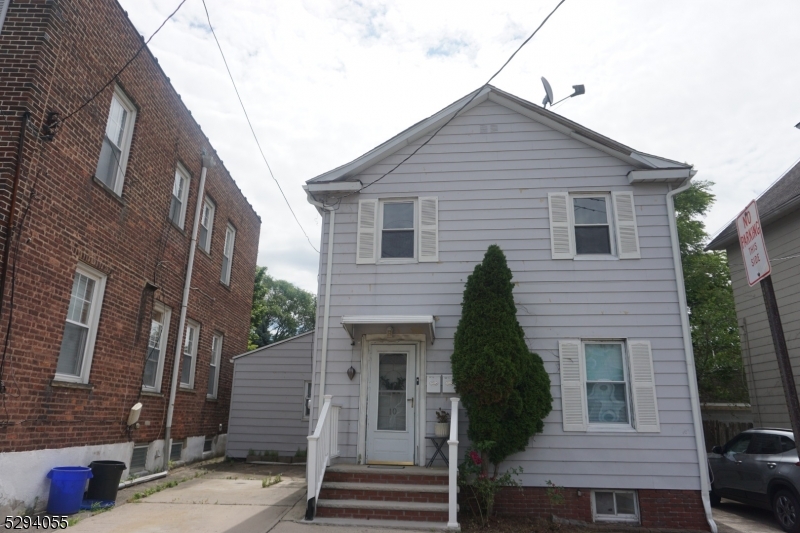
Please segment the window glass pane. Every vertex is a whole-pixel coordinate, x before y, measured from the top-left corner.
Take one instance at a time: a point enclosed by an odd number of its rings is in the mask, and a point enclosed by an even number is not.
[[[128,113],[117,99],[117,98],[113,96],[106,129],[106,135],[117,147],[121,147],[125,126],[127,119]]]
[[[148,448],[147,446],[141,446],[137,447],[134,447],[130,465],[130,473],[136,473],[145,470],[146,464],[146,459]]]
[[[414,219],[414,203],[385,203],[383,206],[383,229],[412,229],[414,226],[413,217]]]
[[[589,423],[628,423],[628,407],[626,386],[624,383],[620,384],[604,382],[598,383],[587,383],[587,403],[589,419]]]
[[[782,452],[786,452],[788,451],[795,450],[795,444],[793,440],[787,437],[783,436],[780,437],[781,442],[781,446]]]
[[[414,258],[414,230],[409,231],[383,231],[381,245],[381,258]]]
[[[190,385],[191,369],[192,358],[191,355],[184,355],[182,359],[181,376],[181,383],[186,385]]]
[[[586,381],[625,381],[622,351],[622,344],[590,344],[588,343],[584,345],[586,360]]]
[[[68,314],[68,319],[72,321],[87,325],[94,291],[95,281],[77,272],[74,279]]]
[[[747,449],[750,443],[753,434],[745,434],[739,436],[726,446],[726,452],[739,453],[744,453]]]
[[[602,515],[615,515],[614,502],[614,492],[595,492],[595,501],[597,514]]]
[[[117,172],[120,165],[121,150],[113,145],[109,139],[105,137],[102,144],[101,151],[95,175],[98,179],[111,189],[115,189]]]
[[[575,226],[576,254],[611,254],[609,226]]]
[[[182,442],[175,442],[177,443],[172,443],[170,451],[170,455],[169,460],[172,461],[177,461],[181,459],[182,449]]]
[[[148,356],[145,365],[143,380],[143,386],[155,388],[158,363],[160,350],[154,349],[150,349],[148,352]]]
[[[61,348],[57,365],[57,372],[63,374],[76,376],[80,376],[84,352],[89,329],[69,322],[68,321],[65,325]]]
[[[574,212],[575,217],[573,222],[577,225],[582,224],[608,224],[606,204],[606,200],[603,196],[596,198],[573,198]]]
[[[208,385],[207,390],[207,395],[214,396],[215,392],[216,368],[215,366],[211,366],[210,368]]]
[[[173,196],[178,197],[176,198],[183,199],[183,192],[184,184],[185,180],[183,176],[180,172],[176,172],[173,190]]]
[[[169,217],[172,222],[180,226],[181,203],[179,199],[173,196],[171,200]]]
[[[406,374],[407,354],[380,353],[379,358],[379,380],[377,426],[377,430],[406,431]]]
[[[634,515],[636,514],[635,510],[634,495],[633,493],[615,493],[616,501],[616,506],[617,514],[624,515]]]
[[[207,238],[208,240],[208,230],[201,224],[199,228],[198,238],[201,248],[208,251]]]
[[[222,262],[222,266],[221,281],[226,284],[230,283],[229,282],[229,272],[228,268],[229,260],[225,255],[223,255]]]
[[[756,434],[751,441],[751,443],[747,451],[748,454],[767,454],[769,455],[781,453],[780,437],[778,435],[770,434]]]

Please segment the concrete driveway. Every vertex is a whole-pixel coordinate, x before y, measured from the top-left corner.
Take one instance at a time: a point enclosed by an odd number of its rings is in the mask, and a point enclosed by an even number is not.
[[[713,516],[719,528],[719,533],[774,533],[783,531],[770,511],[764,510],[724,499],[721,504],[713,509]]]

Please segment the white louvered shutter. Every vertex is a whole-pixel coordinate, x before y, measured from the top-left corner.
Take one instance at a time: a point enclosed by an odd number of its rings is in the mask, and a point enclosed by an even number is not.
[[[2,33],[2,30],[7,11],[11,0],[0,0],[0,33]]]
[[[612,195],[614,207],[616,235],[617,236],[618,256],[621,259],[638,259],[641,257],[638,237],[638,231],[635,214],[635,207],[633,193],[629,191],[614,191]]]
[[[564,192],[548,193],[549,207],[549,215],[551,242],[552,259],[572,259],[575,254],[574,236],[572,230],[570,220],[570,205],[568,193]]]
[[[356,264],[374,264],[376,261],[376,230],[378,199],[371,199],[369,200],[359,200],[356,260]]]
[[[559,340],[559,347],[562,415],[564,431],[587,431],[587,417],[585,379],[585,371],[581,359],[581,340]]]
[[[419,197],[420,211],[419,252],[419,262],[438,262],[438,197]]]
[[[646,340],[629,340],[628,345],[630,356],[630,370],[632,386],[634,410],[637,432],[660,432],[657,402],[656,396],[652,355],[650,342]]]

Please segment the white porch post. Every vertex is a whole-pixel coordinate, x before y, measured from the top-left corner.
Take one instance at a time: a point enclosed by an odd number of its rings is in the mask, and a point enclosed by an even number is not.
[[[448,441],[449,451],[449,456],[448,460],[449,466],[449,517],[447,527],[456,529],[460,528],[457,519],[457,513],[458,509],[457,498],[458,493],[457,480],[458,448],[458,406],[459,398],[450,398],[451,404],[451,415],[450,436]]]

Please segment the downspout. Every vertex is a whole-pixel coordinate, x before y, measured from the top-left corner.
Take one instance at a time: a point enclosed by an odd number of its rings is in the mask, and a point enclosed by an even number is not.
[[[674,197],[689,188],[691,179],[696,172],[692,172],[680,187],[667,193],[666,198],[673,258],[678,294],[684,349],[687,367],[693,423],[695,428],[695,437],[701,485],[701,497],[707,521],[712,533],[717,533],[718,529],[712,515],[709,493],[710,488],[707,457],[703,435],[703,429],[700,409],[699,396],[691,336],[681,258],[674,204]]]
[[[329,229],[327,255],[325,299],[323,321],[323,330],[321,352],[320,387],[319,398],[319,409],[321,413],[325,392],[327,354],[328,340],[330,297],[332,269],[333,247],[335,216],[336,211],[332,209],[328,209],[329,217]]]
[[[166,424],[163,454],[163,469],[168,471],[168,461],[170,450],[171,430],[182,355],[183,341],[189,295],[191,288],[191,281],[201,213],[204,197],[204,189],[208,166],[214,166],[214,160],[203,151],[202,158],[202,166],[191,239],[180,314],[173,367],[173,372],[171,384]]]
[[[320,324],[319,321],[315,320],[315,328],[314,337],[312,341],[312,358],[311,391],[311,396],[309,400],[309,410],[308,435],[313,435],[314,406],[313,397],[316,380],[316,370],[317,366],[316,349],[318,345]],[[323,218],[323,224],[321,225],[320,244],[324,235],[324,211],[322,211],[323,205],[312,201],[309,194],[309,201],[318,207]],[[322,267],[322,255],[320,252],[318,263],[318,275],[317,282],[319,295],[319,285],[320,279],[319,275]],[[319,311],[317,307],[315,314]],[[319,301],[316,303],[319,305]]]

